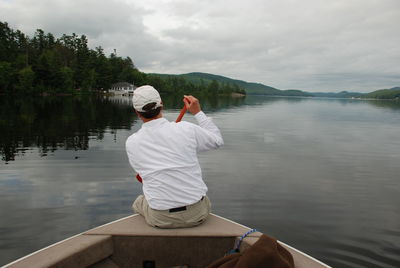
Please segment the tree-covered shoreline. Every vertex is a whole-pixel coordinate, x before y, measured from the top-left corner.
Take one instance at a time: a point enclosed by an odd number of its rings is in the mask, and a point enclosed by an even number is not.
[[[39,28],[31,38],[19,30],[14,30],[5,22],[0,22],[0,94],[27,94],[42,95],[55,94],[59,95],[95,92],[103,92],[109,90],[112,84],[123,81],[139,86],[150,83],[163,93],[176,94],[227,95],[234,93],[246,94],[245,90],[236,85],[214,81],[202,84],[195,84],[181,77],[172,77],[162,78],[156,75],[147,74],[140,71],[135,67],[133,60],[129,57],[123,58],[117,55],[116,50],[107,57],[101,45],[91,50],[88,46],[88,38],[84,35],[79,36],[74,33],[70,35],[63,34],[60,38],[56,38],[50,33],[46,33]]]
[[[390,100],[400,100],[400,88],[398,87],[394,87],[396,88],[387,89],[383,89],[374,91],[363,95],[362,98],[367,99],[371,99]]]
[[[88,46],[88,38],[84,35],[79,36],[74,33],[70,35],[63,34],[60,38],[56,38],[51,34],[38,29],[31,38],[19,30],[14,30],[5,22],[0,22],[0,95],[8,94],[17,95],[65,95],[107,92],[115,82],[127,82],[138,86],[149,84],[157,88],[161,93],[174,95],[191,94],[198,96],[209,96],[230,95],[243,96],[247,94],[277,96],[318,97],[400,100],[400,88],[398,87],[365,93],[343,91],[338,93],[314,92],[307,92],[299,90],[282,90],[258,83],[251,83],[222,76],[204,73],[192,73],[176,75],[166,74],[147,74],[139,70],[134,64],[133,60],[129,57],[124,58],[117,55],[116,51],[107,56],[101,46],[91,50]]]

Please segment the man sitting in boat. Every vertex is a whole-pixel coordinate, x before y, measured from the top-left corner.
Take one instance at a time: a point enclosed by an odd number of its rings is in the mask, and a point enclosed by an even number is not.
[[[162,115],[163,104],[158,91],[151,86],[146,85],[136,89],[133,94],[133,106],[137,115],[143,122],[142,128],[129,137],[126,142],[126,149],[129,161],[134,170],[139,173],[142,179],[144,195],[140,195],[134,202],[132,207],[135,212],[143,215],[147,223],[152,226],[162,228],[174,228],[191,227],[201,224],[209,215],[211,208],[210,200],[206,195],[208,189],[202,178],[202,174],[198,159],[197,152],[215,149],[224,144],[220,131],[213,121],[202,112],[198,99],[192,96],[185,96],[183,101],[186,108],[197,120],[198,125],[187,122],[168,122]]]

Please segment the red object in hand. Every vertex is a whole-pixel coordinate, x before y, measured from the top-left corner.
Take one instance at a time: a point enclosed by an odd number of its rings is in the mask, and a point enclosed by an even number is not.
[[[138,174],[137,173],[136,178],[141,184],[143,180],[142,179],[140,175]]]
[[[180,122],[182,119],[187,110],[186,105],[184,105],[180,112],[180,113],[176,120],[176,123]]]
[[[181,109],[180,113],[177,118],[175,122],[177,123],[181,121],[183,117],[187,110],[186,105],[183,105],[185,106]],[[136,178],[141,184],[143,181],[143,180],[139,174],[138,175],[137,173]]]

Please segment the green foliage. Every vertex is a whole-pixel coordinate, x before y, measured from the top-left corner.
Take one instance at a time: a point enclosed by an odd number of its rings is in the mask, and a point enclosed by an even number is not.
[[[0,92],[2,91],[7,92],[11,83],[12,73],[12,67],[10,63],[2,61],[0,61]]]
[[[229,95],[233,93],[246,94],[246,90],[235,80],[207,74],[186,76],[172,76],[148,75],[139,71],[134,65],[132,59],[119,57],[115,50],[108,58],[101,47],[97,47],[93,50],[88,48],[88,38],[84,35],[79,36],[74,33],[70,35],[63,34],[60,38],[56,38],[50,33],[46,33],[39,28],[32,38],[25,36],[22,32],[11,29],[7,23],[0,22],[0,93],[10,92],[24,94],[61,93],[99,91],[108,90],[113,83],[125,81],[140,86],[146,84],[151,84],[163,94],[188,94],[218,96],[223,95]]]
[[[244,88],[227,80],[216,79],[195,81],[190,77],[148,75],[139,71],[135,66],[131,58],[120,58],[115,51],[106,57],[102,48],[97,46],[94,50],[88,48],[88,41],[85,35],[78,36],[74,33],[70,35],[63,34],[58,40],[50,33],[46,33],[39,28],[31,39],[21,32],[12,30],[7,23],[0,22],[0,93],[10,92],[28,94],[55,93],[86,92],[93,90],[108,90],[113,83],[124,81],[140,86],[147,84],[151,84],[163,94],[188,94],[217,96],[218,95],[229,95],[235,93],[246,94]]]
[[[167,94],[177,94],[181,95],[186,94],[190,94],[198,96],[213,96],[230,95],[233,93],[238,93],[242,95],[246,95],[246,90],[234,84],[223,83],[213,80],[208,83],[200,82],[202,83],[195,83],[184,77],[177,75],[168,75],[150,74],[146,75],[145,82],[148,84],[152,85],[156,88],[162,93]]]
[[[18,82],[16,85],[16,89],[21,92],[25,91],[26,92],[30,93],[33,89],[33,82],[35,77],[35,73],[34,72],[30,66],[29,66],[22,69],[18,72]]]
[[[219,84],[216,80],[212,80],[212,81],[208,86],[207,90],[210,94],[215,96],[216,95],[217,95],[219,90],[220,90]]]
[[[282,93],[283,91],[283,96],[304,96],[302,97],[309,96],[313,96],[309,93],[298,90],[293,90],[293,89],[291,90],[283,90]]]
[[[12,92],[25,94],[30,93],[34,94],[43,93],[64,93],[76,91],[105,90],[109,89],[113,83],[124,81],[137,84],[137,81],[143,84],[147,82],[146,75],[136,69],[133,62],[129,57],[124,59],[113,53],[108,57],[105,56],[102,48],[98,47],[93,50],[88,48],[88,41],[85,35],[64,35],[57,39],[50,33],[46,33],[38,28],[32,39],[20,32],[12,30],[7,23],[0,22],[0,93]]]
[[[218,94],[226,94],[226,92],[230,92],[242,94],[257,95],[289,96],[311,96],[309,93],[297,90],[281,90],[259,83],[250,83],[245,81],[233,79],[226,77],[218,75],[196,72],[192,72],[194,73],[189,73],[180,75],[158,74],[152,74],[165,78],[178,77],[183,78],[194,84],[194,85],[211,91],[210,94],[215,94],[215,91],[209,88],[208,88],[212,83],[211,88],[216,88],[215,81],[219,83]]]
[[[91,69],[86,71],[86,77],[83,79],[82,84],[82,90],[87,91],[91,89],[95,84],[95,82],[97,75],[94,69]]]
[[[67,67],[62,67],[60,70],[60,78],[59,85],[60,91],[65,92],[71,91],[73,89],[74,85],[73,75],[73,71],[71,68]]]
[[[244,90],[249,94],[272,95],[279,95],[280,91],[278,89],[258,83],[251,83],[218,75],[211,74],[205,73],[194,72],[194,73],[183,74],[184,77],[195,82],[200,83],[198,82],[208,83],[214,80],[218,81],[219,83],[235,85]]]
[[[394,89],[385,89],[374,91],[363,96],[363,98],[376,99],[400,99],[400,89],[392,88]]]

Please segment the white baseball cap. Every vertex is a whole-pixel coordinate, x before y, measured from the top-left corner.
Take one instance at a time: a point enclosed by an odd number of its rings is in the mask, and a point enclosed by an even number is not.
[[[159,107],[162,107],[162,101],[159,92],[153,87],[149,85],[145,85],[140,87],[139,87],[134,90],[132,100],[134,109],[139,112],[145,112],[147,111],[142,108],[146,105],[152,103],[156,103],[156,105],[151,109],[155,109]]]

